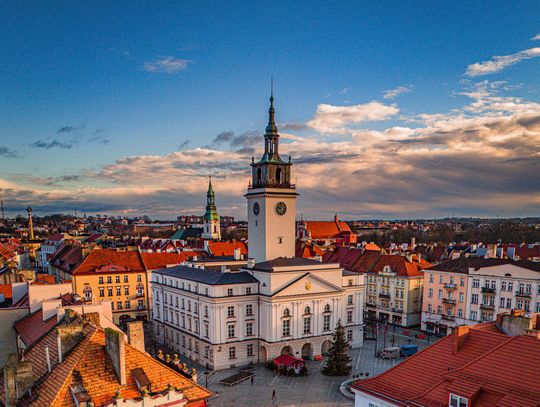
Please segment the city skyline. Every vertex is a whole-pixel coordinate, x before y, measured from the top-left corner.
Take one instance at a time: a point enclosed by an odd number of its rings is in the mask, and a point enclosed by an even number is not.
[[[445,9],[427,3],[422,10],[389,5],[335,10],[321,5],[308,10],[298,5],[252,5],[250,9],[233,10],[166,3],[129,8],[121,5],[60,5],[44,7],[7,3],[1,35],[12,40],[2,45],[5,60],[0,71],[0,91],[6,96],[0,104],[0,198],[4,200],[7,215],[22,213],[29,204],[37,216],[50,213],[73,212],[143,215],[164,219],[204,211],[207,176],[212,174],[219,213],[245,218],[244,198],[252,156],[261,157],[271,75],[275,76],[276,118],[281,136],[281,153],[292,156],[299,194],[298,211],[308,218],[328,219],[336,212],[353,219],[433,218],[451,216],[539,216],[540,184],[536,176],[540,163],[540,38],[540,27],[533,19],[540,9],[539,5],[515,4],[510,11],[503,2],[484,7],[462,3]]]

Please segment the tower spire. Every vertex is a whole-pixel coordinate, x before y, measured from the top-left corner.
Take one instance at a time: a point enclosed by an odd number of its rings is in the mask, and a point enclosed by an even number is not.
[[[268,124],[266,128],[266,134],[269,135],[277,135],[277,128],[275,124],[275,110],[274,105],[273,84],[273,77],[271,77],[271,91],[269,113],[269,119]]]

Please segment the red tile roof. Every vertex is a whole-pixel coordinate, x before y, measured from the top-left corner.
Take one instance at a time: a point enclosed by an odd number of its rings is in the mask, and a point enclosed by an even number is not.
[[[316,256],[322,256],[325,252],[324,250],[316,245],[309,241],[303,242],[298,240],[296,244],[295,256],[297,257],[312,258]]]
[[[142,260],[146,269],[149,270],[154,270],[164,268],[169,265],[177,265],[197,255],[197,252],[189,251],[177,253],[175,252],[154,252],[150,253],[144,252],[141,253]]]
[[[53,328],[58,322],[56,314],[44,321],[43,316],[42,309],[39,310],[22,318],[15,322],[14,326],[15,330],[20,336],[27,348],[33,344],[39,339]]]
[[[17,255],[16,254],[13,250],[12,250],[5,244],[1,242],[0,243],[0,257],[4,258],[4,260],[9,260]]]
[[[53,275],[45,274],[36,274],[36,279],[34,283],[32,284],[55,284],[55,278]]]
[[[465,337],[460,349],[456,352],[454,346],[457,334],[450,335],[442,339],[384,373],[371,379],[356,382],[353,386],[357,390],[399,406],[448,406],[449,393],[474,398],[474,407],[503,406],[540,406],[540,339],[532,336],[520,336],[510,337],[487,329],[487,325],[477,328],[471,327]]]
[[[140,393],[134,378],[131,373],[133,369],[142,368],[152,384],[152,392],[158,392],[164,390],[170,384],[183,392],[188,401],[188,405],[207,398],[212,394],[203,387],[198,385],[154,359],[148,354],[137,350],[126,343],[125,348],[126,378],[126,385],[122,386],[119,384],[108,356],[104,348],[105,342],[105,335],[103,330],[87,322],[83,329],[84,337],[72,351],[66,355],[62,363],[58,365],[58,353],[56,328],[52,330],[27,351],[25,358],[33,362],[33,372],[37,385],[32,391],[33,399],[24,401],[22,405],[65,407],[75,406],[69,390],[69,385],[77,381],[81,381],[84,388],[96,406],[100,406],[111,402],[118,389],[122,396],[129,399],[139,397]],[[47,365],[44,349],[48,346],[53,367],[52,372],[47,373]]]
[[[341,267],[347,270],[364,273],[370,271],[377,261],[381,256],[381,252],[371,251],[364,251],[358,248],[344,247],[337,247],[334,251],[326,252],[323,257],[323,263],[339,263]]]
[[[415,277],[424,275],[422,269],[431,266],[431,264],[423,261],[423,265],[415,260],[409,261],[405,256],[397,255],[382,255],[377,261],[370,271],[371,272],[378,273],[382,271],[386,266],[390,266],[393,272],[400,276]]]
[[[341,237],[341,233],[346,232],[352,232],[347,223],[343,221],[304,221],[305,226],[308,232],[311,239],[321,239],[336,238]]]
[[[73,271],[76,267],[82,263],[83,259],[82,249],[79,244],[68,243],[64,243],[58,248],[49,261],[51,265],[64,271],[69,273]]]
[[[235,249],[239,248],[241,255],[247,255],[248,251],[247,244],[244,242],[235,241],[231,242],[220,242],[208,241],[208,250],[212,256],[233,256]]]
[[[106,249],[94,248],[77,268],[73,271],[72,275],[93,274],[97,270],[105,266],[119,266],[134,272],[139,272],[146,271],[140,254],[138,251],[118,251],[114,249]]]

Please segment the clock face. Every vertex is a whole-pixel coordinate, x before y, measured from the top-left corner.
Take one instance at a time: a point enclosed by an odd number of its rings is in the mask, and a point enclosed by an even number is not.
[[[275,213],[281,216],[285,214],[287,209],[286,204],[283,202],[278,202],[275,207]]]
[[[260,207],[258,202],[255,202],[253,205],[253,213],[256,215],[258,215],[260,211]]]

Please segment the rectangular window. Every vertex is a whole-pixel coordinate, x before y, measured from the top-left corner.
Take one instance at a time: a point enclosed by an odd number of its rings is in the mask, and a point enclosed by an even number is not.
[[[304,334],[308,334],[311,333],[311,317],[308,317],[304,318]]]
[[[501,297],[500,300],[500,308],[505,308],[505,304],[506,304],[505,298]]]
[[[125,286],[124,289],[124,295],[129,295],[129,286]]]
[[[117,309],[119,310],[123,309],[123,306],[122,301],[118,301],[117,304]]]
[[[252,304],[247,304],[246,307],[246,315],[249,316],[253,315],[253,308]]]
[[[347,300],[347,304],[349,305],[353,305],[353,295],[348,295]]]
[[[235,336],[235,325],[233,324],[229,324],[228,327],[228,338],[234,338]]]
[[[236,348],[234,347],[230,347],[229,350],[229,359],[236,359]]]
[[[511,309],[512,307],[512,300],[511,298],[507,298],[506,307],[507,309]]]
[[[506,281],[502,281],[501,284],[501,291],[506,291],[507,285]]]
[[[227,290],[227,295],[229,296],[233,296],[233,290],[234,289],[230,288],[228,289]]]
[[[208,317],[208,306],[205,305],[204,310],[204,317]]]
[[[119,296],[121,295],[121,287],[116,287],[116,295]]]
[[[458,396],[454,394],[450,394],[449,406],[452,407],[468,407],[468,399],[463,397]]]
[[[461,318],[463,317],[463,311],[462,309],[458,309],[458,317]]]
[[[144,300],[142,299],[138,299],[137,302],[137,308],[140,309],[144,309]]]
[[[246,295],[251,295],[251,287],[246,287]]]
[[[181,300],[181,308],[184,309],[185,309],[185,300],[183,297]]]
[[[123,279],[126,284],[129,280],[129,279],[128,275],[124,275]]]
[[[116,283],[120,283],[120,276],[118,275],[116,276],[115,277],[115,281]]]
[[[246,325],[246,336],[250,336],[253,335],[253,323],[251,322],[247,322]]]
[[[475,311],[471,311],[471,320],[476,321],[477,321],[477,312]]]
[[[228,306],[227,309],[227,316],[230,317],[234,317],[234,306]]]
[[[432,304],[428,304],[427,310],[430,314],[432,311]]]
[[[113,289],[112,287],[108,287],[107,289],[108,293],[108,296],[112,296],[113,294]]]
[[[209,327],[208,323],[205,323],[204,326],[204,335],[207,339],[209,336]]]
[[[434,281],[434,275],[431,273],[430,272],[429,281],[431,283],[435,282]]]
[[[479,296],[478,294],[472,294],[471,299],[471,303],[474,304],[478,304],[478,300]]]
[[[103,284],[104,280],[103,281],[103,277],[99,277],[98,280],[99,284]]]
[[[508,291],[513,291],[513,283],[514,282],[510,281],[508,283]]]
[[[208,296],[209,294],[209,289],[207,288],[205,288],[205,295]]]
[[[330,329],[330,315],[324,315],[323,318],[323,331],[329,331]]]
[[[466,278],[462,277],[460,279],[460,286],[464,287],[465,285],[465,279]]]
[[[348,341],[352,341],[353,337],[353,331],[351,330],[347,330],[347,339]]]
[[[428,298],[433,298],[433,289],[431,288],[429,288],[428,293]]]
[[[439,289],[438,292],[438,298],[441,299],[443,298],[443,291]]]
[[[131,307],[130,302],[131,301],[127,300],[125,302],[125,309],[130,309]]]
[[[476,278],[474,279],[473,280],[473,288],[479,288],[480,284],[480,280]]]
[[[464,295],[465,294],[461,293],[459,295],[459,302],[463,302],[464,300]]]
[[[108,284],[112,283],[112,276],[107,276],[107,283],[110,283]]]
[[[254,354],[254,348],[253,344],[248,344],[246,348],[247,352],[247,356],[253,356]]]
[[[352,323],[353,315],[353,310],[347,310],[347,323]]]
[[[282,321],[282,336],[290,336],[290,320],[288,319],[286,319]]]
[[[142,276],[141,275],[137,275],[137,282],[142,282]]]
[[[99,295],[100,297],[104,297],[104,289],[105,288],[101,287],[99,289]]]

